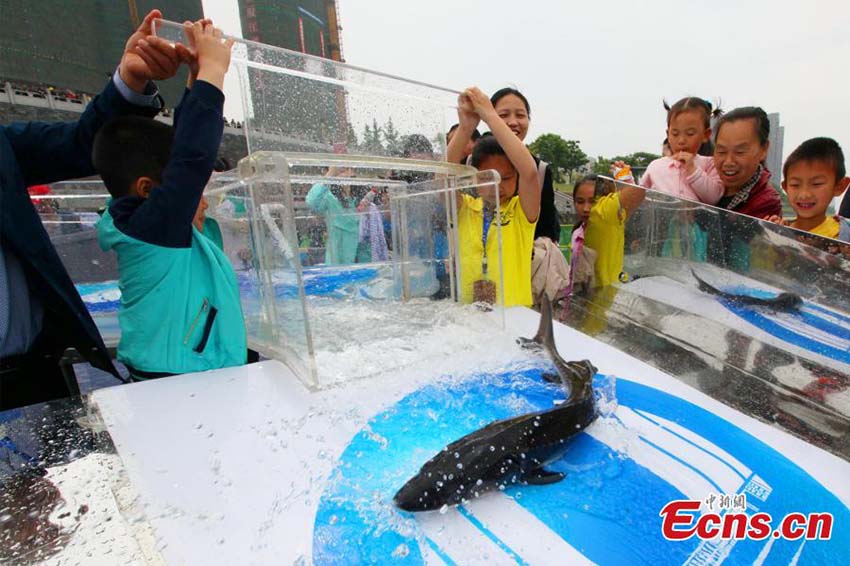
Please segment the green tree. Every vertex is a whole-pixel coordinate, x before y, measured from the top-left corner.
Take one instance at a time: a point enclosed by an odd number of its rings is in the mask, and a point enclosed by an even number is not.
[[[371,127],[367,124],[364,125],[364,130],[362,148],[369,152],[378,154],[383,153],[384,149],[381,139],[382,132],[375,119],[373,119],[373,124]]]
[[[596,174],[609,176],[611,174],[610,167],[614,160],[606,158],[602,156],[598,156],[592,168],[592,172]]]
[[[632,167],[646,167],[654,160],[659,158],[659,155],[647,152],[637,152],[627,155],[619,155],[611,158],[611,161],[623,161]]]
[[[645,167],[649,165],[654,160],[659,158],[661,156],[653,153],[645,152],[636,152],[628,156],[630,160],[626,161],[630,166],[635,167]]]
[[[401,151],[401,145],[398,132],[395,128],[391,117],[390,117],[384,127],[383,134],[385,142],[385,146],[388,153],[390,156],[400,155]]]
[[[441,133],[438,133],[430,140],[433,146],[435,153],[442,154],[444,148],[447,144],[445,135]]]
[[[553,179],[557,182],[564,182],[563,172],[567,174],[571,181],[574,171],[584,166],[588,161],[588,156],[581,150],[579,142],[575,140],[565,140],[559,135],[552,133],[548,133],[540,136],[529,146],[530,150],[550,164],[553,175]]]
[[[653,160],[660,158],[659,155],[647,152],[636,152],[628,155],[618,155],[611,158],[606,158],[602,156],[598,156],[596,162],[592,168],[592,172],[598,174],[607,176],[611,175],[610,167],[613,162],[621,160],[633,168],[641,168],[641,170],[649,165]]]
[[[357,148],[359,147],[359,142],[355,131],[353,127],[350,122],[347,125],[346,142],[349,153],[355,153]]]

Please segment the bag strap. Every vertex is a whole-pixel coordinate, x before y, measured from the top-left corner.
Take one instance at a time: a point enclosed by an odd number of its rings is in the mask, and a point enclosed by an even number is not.
[[[548,163],[540,159],[538,163],[538,175],[539,187],[542,189],[544,183],[546,170]]]

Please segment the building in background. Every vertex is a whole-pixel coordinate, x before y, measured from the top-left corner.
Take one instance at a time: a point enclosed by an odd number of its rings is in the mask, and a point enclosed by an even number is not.
[[[780,125],[780,113],[772,113],[768,115],[770,126],[770,132],[769,141],[770,145],[766,161],[767,168],[772,172],[772,183],[779,188],[781,181],[783,158],[784,127]]]
[[[0,81],[93,94],[100,92],[119,62],[128,36],[138,26],[139,20],[153,8],[160,8],[167,19],[179,21],[200,19],[203,13],[201,0],[74,0],[0,0],[0,12],[3,16],[3,30],[0,34]],[[159,85],[169,107],[178,103],[185,83],[185,69],[181,69],[178,78]]]
[[[281,149],[303,151],[336,151],[345,146],[349,136],[348,116],[344,89],[331,83],[317,88],[317,83],[296,76],[270,72],[255,68],[248,70],[252,93],[251,113],[245,117],[249,126],[276,135],[267,139],[270,145],[255,147],[251,149]],[[243,37],[249,40],[298,52],[333,61],[343,61],[337,5],[336,0],[238,0]],[[320,60],[299,60],[295,65],[305,65],[305,71],[334,77],[338,71],[331,63],[325,64]],[[281,54],[281,60],[264,62],[288,67],[291,63]]]
[[[262,43],[338,61],[343,61],[337,5],[336,0],[239,0],[239,6],[244,38]]]
[[[771,183],[778,191],[783,204],[783,217],[795,217],[795,215],[787,199],[785,191],[781,189],[783,157],[784,135],[784,126],[780,126],[780,113],[770,113],[768,116],[770,127],[769,141],[770,145],[766,161],[766,165],[768,169],[772,174]]]

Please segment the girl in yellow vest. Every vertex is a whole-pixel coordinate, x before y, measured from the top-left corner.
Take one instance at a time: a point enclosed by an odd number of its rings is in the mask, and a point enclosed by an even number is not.
[[[595,285],[602,287],[610,285],[618,281],[623,270],[625,236],[625,224],[628,216],[644,201],[646,191],[636,186],[621,185],[618,191],[607,192],[613,186],[607,182],[597,183],[597,175],[589,175],[579,180],[574,186],[573,199],[578,221],[573,231],[573,253],[575,253],[579,238],[583,238],[583,245],[593,249],[597,254],[595,270]],[[617,162],[614,166],[623,167],[622,162]]]
[[[463,150],[481,120],[485,121],[493,135],[482,137],[474,147],[470,164],[480,170],[496,170],[501,178],[498,193],[499,203],[495,202],[495,190],[481,189],[477,197],[457,193],[461,296],[463,302],[483,301],[496,302],[501,295],[505,306],[531,306],[533,302],[531,288],[531,265],[535,227],[540,211],[541,193],[535,161],[524,144],[497,114],[489,98],[477,86],[464,90],[458,100],[459,126],[448,147],[448,162],[457,162],[462,158]],[[492,223],[497,205],[499,209],[501,230],[504,289],[501,289],[498,241]]]

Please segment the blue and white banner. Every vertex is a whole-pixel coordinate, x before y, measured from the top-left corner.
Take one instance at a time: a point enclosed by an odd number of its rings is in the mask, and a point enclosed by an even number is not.
[[[416,514],[396,510],[391,497],[427,460],[451,442],[495,420],[552,407],[564,395],[559,387],[543,382],[539,370],[514,373],[481,374],[424,386],[372,418],[342,453],[319,504],[314,527],[313,558],[315,564],[591,564],[838,564],[850,558],[850,509],[797,465],[747,432],[701,408],[665,392],[622,378],[616,380],[616,397],[612,378],[598,375],[594,386],[600,393],[601,417],[574,440],[565,457],[548,468],[567,474],[565,480],[550,486],[512,486],[452,509]],[[703,500],[714,494],[747,494],[748,512],[765,511],[778,520],[789,512],[830,512],[836,526],[830,541],[699,541],[668,541],[662,536],[660,510],[670,501],[681,499]]]

